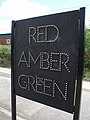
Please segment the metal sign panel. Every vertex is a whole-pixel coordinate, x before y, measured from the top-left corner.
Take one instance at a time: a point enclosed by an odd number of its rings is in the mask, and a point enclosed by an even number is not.
[[[78,54],[79,36],[78,32],[79,24],[79,10],[68,12],[58,14],[50,15],[39,17],[22,20],[16,21],[13,27],[14,35],[14,46],[13,50],[14,58],[14,67],[13,71],[15,87],[15,94],[44,104],[47,105],[66,111],[70,113],[73,113],[74,109],[74,102],[75,84],[77,77],[77,71],[78,65],[77,67],[78,59]]]

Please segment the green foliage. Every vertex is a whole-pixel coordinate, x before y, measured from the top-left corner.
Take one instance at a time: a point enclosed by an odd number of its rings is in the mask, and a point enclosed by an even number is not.
[[[1,45],[0,46],[0,66],[3,67],[10,67],[11,65],[11,46]]]
[[[3,59],[11,60],[11,47],[9,46],[0,46],[0,58]]]
[[[85,34],[85,59],[84,64],[85,66],[84,71],[84,75],[87,79],[88,78],[90,77],[90,29],[86,29]]]
[[[84,70],[84,76],[85,78],[90,78],[90,70],[86,68]],[[90,79],[89,79],[89,80],[90,80]]]
[[[85,64],[84,72],[84,76],[86,77],[90,77],[90,29],[86,29],[85,32],[85,60],[84,64]],[[10,67],[11,65],[11,46],[3,45],[1,45],[0,48],[0,66],[5,67]]]
[[[90,71],[90,29],[87,29],[85,35],[85,69],[89,69]]]

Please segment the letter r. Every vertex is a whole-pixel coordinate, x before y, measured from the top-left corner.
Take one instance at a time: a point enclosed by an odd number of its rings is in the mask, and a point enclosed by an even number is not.
[[[36,28],[34,27],[29,27],[29,43],[31,43],[31,39],[32,39],[36,42],[35,36],[36,32]]]

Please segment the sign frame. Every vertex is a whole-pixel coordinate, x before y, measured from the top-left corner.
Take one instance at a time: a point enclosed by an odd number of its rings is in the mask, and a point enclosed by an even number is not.
[[[80,24],[79,33],[79,50],[78,59],[78,63],[77,78],[77,86],[75,94],[74,104],[73,108],[74,106],[73,116],[73,120],[79,120],[80,106],[81,99],[82,83],[83,72],[84,64],[84,51],[85,47],[84,42],[84,26],[85,22],[84,24],[85,20],[85,7],[81,8],[80,7],[79,14],[79,21],[80,19],[79,24]],[[12,21],[12,27],[11,42],[11,98],[12,114],[12,120],[16,120],[16,95],[17,95],[15,91],[16,85],[15,87],[15,82],[14,78],[15,78],[14,70],[15,72],[14,68],[15,62],[14,58],[15,52],[15,21]]]

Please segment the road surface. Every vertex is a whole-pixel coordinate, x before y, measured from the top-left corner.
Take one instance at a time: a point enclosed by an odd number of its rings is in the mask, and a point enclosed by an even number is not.
[[[73,120],[73,115],[70,114],[53,108],[37,103],[18,96],[17,97],[17,119],[20,120]],[[10,94],[11,90],[11,78],[10,74],[6,73],[0,72],[0,120],[11,120],[11,92]],[[80,116],[80,120],[90,120],[90,88],[84,88],[82,92],[81,107]]]

